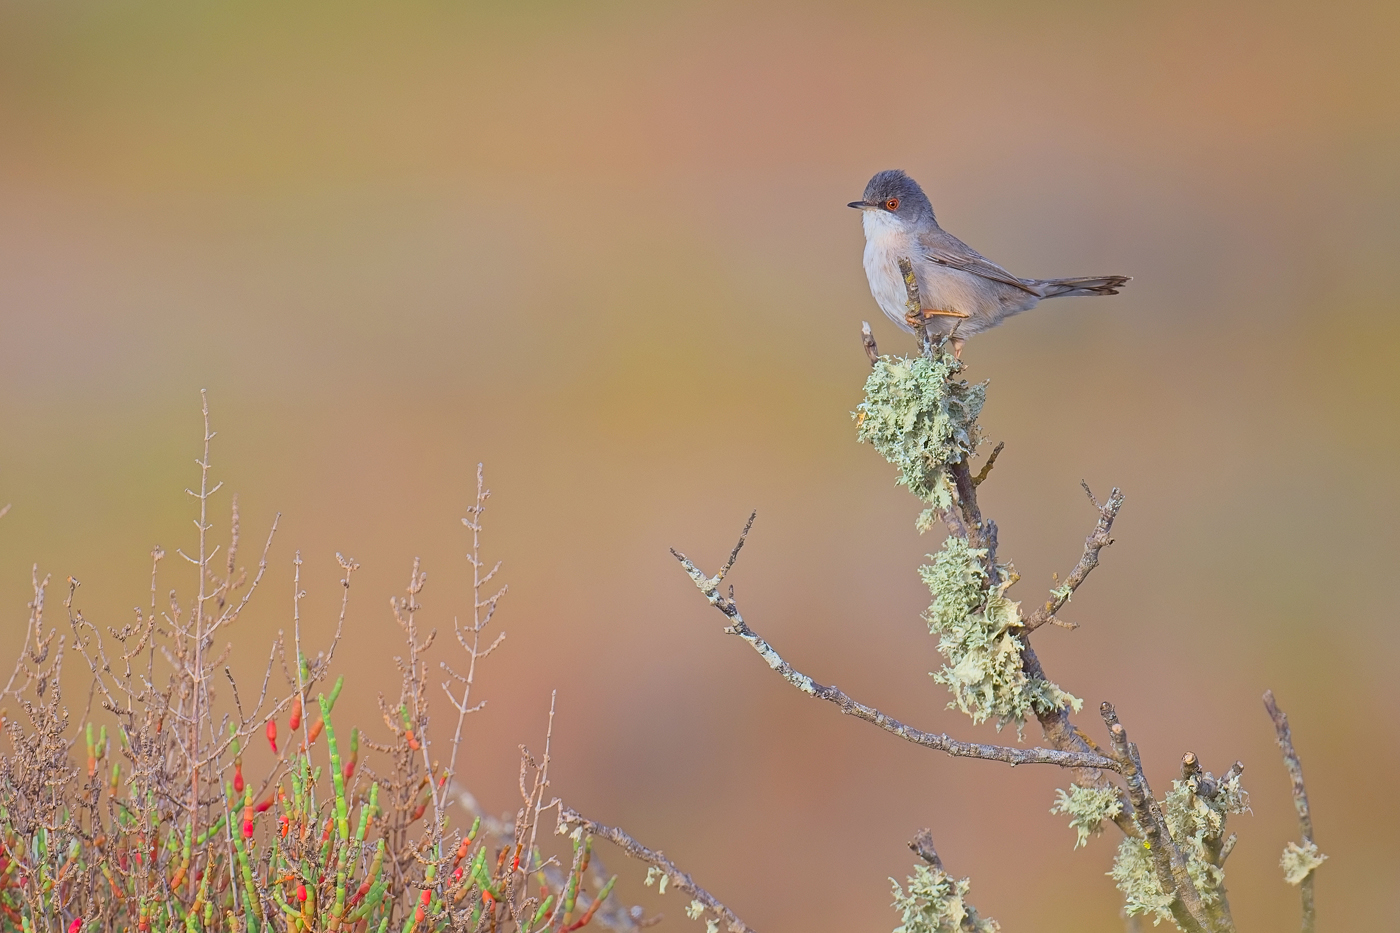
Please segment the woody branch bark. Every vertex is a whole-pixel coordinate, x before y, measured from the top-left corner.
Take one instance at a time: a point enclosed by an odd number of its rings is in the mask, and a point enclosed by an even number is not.
[[[1117,487],[1113,488],[1107,502],[1100,504],[1085,483],[1084,490],[1099,512],[1099,519],[1093,531],[1086,540],[1082,556],[1070,573],[1062,587],[1054,591],[1048,601],[1024,620],[1024,631],[1030,632],[1048,622],[1059,622],[1055,615],[1069,600],[1091,571],[1098,566],[1100,552],[1112,543],[1111,530],[1125,497]]]
[[[1002,447],[998,446],[981,471],[975,476],[966,460],[950,465],[949,471],[956,493],[956,504],[944,514],[944,520],[951,532],[965,538],[972,547],[985,550],[983,565],[987,575],[989,589],[1001,583],[996,559],[997,527],[994,521],[983,518],[977,498],[977,488],[985,478]],[[1063,706],[1035,713],[1047,740],[1056,751],[1077,756],[1102,756],[1101,750],[1072,722],[1069,707]],[[1054,608],[1046,617],[1048,622],[1097,564],[1099,551],[1110,541],[1109,532],[1123,500],[1122,493],[1115,488],[1108,502],[1100,507],[1100,521],[1086,543],[1085,555],[1071,573],[1072,585],[1062,600],[1052,597]],[[1027,677],[1036,680],[1048,679],[1024,631],[1020,636],[1022,668]],[[1075,769],[1075,782],[1085,786],[1107,788],[1110,784],[1104,769],[1067,765]],[[911,267],[901,264],[909,309],[922,308],[922,301]],[[1124,808],[1113,820],[1126,835],[1140,835],[1128,808]],[[937,348],[926,327],[922,327],[921,352],[930,359]]]
[[[750,645],[783,679],[803,693],[836,704],[844,713],[871,723],[909,742],[954,756],[999,761],[1012,765],[1031,764],[1048,764],[1094,772],[1098,769],[1117,771],[1121,767],[1114,759],[1086,748],[1070,751],[1042,748],[1019,748],[963,742],[951,738],[947,735],[924,732],[903,723],[874,708],[855,700],[836,687],[821,684],[791,666],[760,636],[747,625],[732,596],[732,587],[729,597],[720,594],[719,587],[735,562],[754,520],[752,514],[728,560],[716,576],[708,577],[685,555],[675,550],[671,551],[710,604],[716,607],[729,621],[725,631],[738,636]]]
[[[1205,933],[1212,930],[1198,892],[1187,872],[1186,858],[1168,831],[1164,817],[1144,774],[1136,745],[1129,740],[1112,704],[1105,702],[1101,706],[1101,714],[1109,730],[1116,758],[1125,766],[1124,771],[1130,801],[1154,867],[1158,883],[1163,893],[1174,898],[1170,908],[1177,925],[1186,933]]]
[[[688,894],[721,920],[728,933],[755,933],[734,912],[696,883],[660,852],[649,849],[622,830],[589,820],[573,809],[560,803],[557,830],[560,835],[577,830],[607,839],[629,855],[662,871],[671,884]]]
[[[1305,846],[1314,843],[1312,821],[1300,761],[1292,742],[1291,731],[1287,717],[1277,705],[1272,690],[1267,690],[1263,696],[1263,701],[1275,727],[1277,738],[1291,782],[1291,789],[1295,808],[1298,814],[1302,839]],[[1299,885],[1302,899],[1302,933],[1312,933],[1315,929],[1314,872],[1309,872]]]

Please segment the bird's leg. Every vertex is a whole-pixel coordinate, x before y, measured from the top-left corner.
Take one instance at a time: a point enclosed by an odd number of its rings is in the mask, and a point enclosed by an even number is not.
[[[958,326],[971,315],[964,312],[951,310],[920,308],[918,312],[908,312],[905,316],[906,323],[917,332],[928,325],[937,317],[955,318],[953,325],[946,338],[952,345],[955,358],[960,360],[961,351],[966,339],[956,336]]]
[[[905,320],[911,326],[916,327],[929,322],[936,317],[949,317],[961,320],[969,317],[970,315],[961,311],[922,308],[916,314],[912,312],[906,313]]]

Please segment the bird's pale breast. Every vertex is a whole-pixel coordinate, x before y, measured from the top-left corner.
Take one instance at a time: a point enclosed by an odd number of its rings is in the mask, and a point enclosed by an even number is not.
[[[866,239],[863,262],[872,294],[882,311],[893,321],[908,332],[913,330],[905,323],[906,291],[898,266],[898,258],[910,258],[909,242],[906,234],[897,227],[894,219],[879,211],[865,211],[862,218]]]

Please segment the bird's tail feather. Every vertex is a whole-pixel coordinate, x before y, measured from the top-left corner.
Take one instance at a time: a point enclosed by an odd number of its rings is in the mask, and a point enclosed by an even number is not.
[[[1108,276],[1063,278],[1032,281],[1041,293],[1042,298],[1069,296],[1113,295],[1119,293],[1119,289],[1132,278],[1127,276],[1114,275]]]

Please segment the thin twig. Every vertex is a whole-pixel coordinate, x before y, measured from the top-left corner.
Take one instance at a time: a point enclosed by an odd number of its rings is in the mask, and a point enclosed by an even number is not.
[[[725,597],[718,592],[718,584],[732,567],[753,520],[752,515],[728,562],[718,576],[710,579],[686,557],[673,549],[672,553],[709,602],[723,613],[729,621],[726,632],[737,635],[754,648],[770,667],[802,693],[834,703],[845,713],[871,723],[912,743],[957,756],[1000,761],[1013,765],[1028,764],[1050,764],[1068,768],[1120,770],[1120,765],[1112,758],[1092,752],[1073,752],[1042,748],[1022,749],[957,741],[944,734],[927,733],[909,726],[878,710],[854,700],[837,687],[822,685],[792,667],[762,638],[746,624],[732,597]]]
[[[660,852],[647,848],[622,830],[595,822],[584,817],[576,811],[560,804],[557,831],[561,835],[580,830],[585,833],[602,837],[616,845],[630,856],[655,867],[666,874],[670,884],[685,892],[722,920],[725,928],[730,933],[754,933],[748,926],[731,910],[694,882],[692,878],[676,866]]]
[[[453,706],[459,713],[452,741],[447,772],[451,779],[456,780],[455,762],[458,756],[464,722],[467,715],[481,708],[485,701],[472,706],[470,699],[477,662],[492,653],[505,637],[505,632],[501,631],[485,651],[480,648],[481,633],[491,622],[500,599],[506,594],[508,587],[504,586],[488,598],[482,599],[482,588],[495,577],[501,566],[500,560],[483,576],[481,571],[480,542],[484,510],[491,493],[484,485],[484,469],[480,462],[477,467],[475,504],[468,508],[469,518],[463,518],[462,522],[472,533],[472,549],[467,558],[473,569],[473,615],[470,629],[465,631],[454,616],[454,628],[458,643],[468,652],[469,662],[466,675],[462,675],[451,669],[445,661],[439,665],[448,672],[452,679],[442,685]],[[453,679],[461,684],[463,692],[459,701],[450,688]],[[470,634],[470,644],[467,638],[468,630]]]
[[[1291,782],[1292,796],[1299,820],[1301,837],[1305,846],[1314,844],[1313,827],[1300,761],[1293,744],[1287,716],[1277,705],[1272,690],[1267,690],[1263,696],[1263,701],[1275,727],[1277,738]],[[1314,871],[1309,872],[1299,885],[1302,899],[1302,933],[1311,933],[1315,930]]]
[[[1030,632],[1049,622],[1057,622],[1055,615],[1069,600],[1091,571],[1097,567],[1101,551],[1112,543],[1111,529],[1125,498],[1120,489],[1114,487],[1107,502],[1100,505],[1085,484],[1086,493],[1099,511],[1099,518],[1093,531],[1086,539],[1083,554],[1060,588],[1052,592],[1050,599],[1026,618],[1023,625],[1024,631]]]
[[[1005,447],[1005,442],[998,442],[992,452],[979,471],[973,479],[973,486],[980,486],[988,477],[998,457]]]

